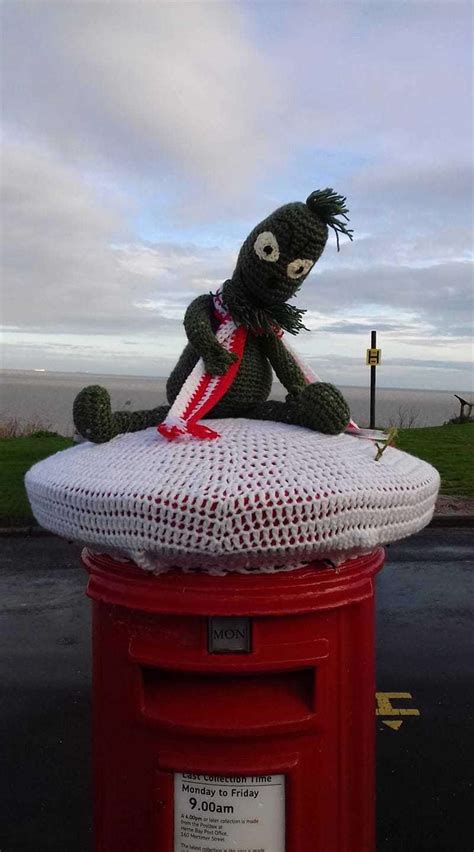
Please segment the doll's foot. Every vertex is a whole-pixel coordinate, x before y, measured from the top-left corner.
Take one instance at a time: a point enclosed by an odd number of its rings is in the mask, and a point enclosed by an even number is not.
[[[120,434],[139,431],[151,426],[156,426],[165,419],[169,411],[169,405],[162,405],[150,410],[132,411],[120,411],[112,412],[110,397],[108,391],[100,386],[88,386],[81,391],[76,398],[73,405],[73,418],[77,432],[86,440],[96,443],[103,443]]]
[[[87,387],[80,391],[73,403],[73,416],[74,424],[79,434],[85,439],[95,443],[102,443],[108,441],[118,433],[117,424],[114,423],[114,416],[111,409],[111,403],[108,391],[100,386],[95,385]]]
[[[329,383],[317,382],[307,386],[297,397],[292,399],[288,404],[296,409],[298,426],[299,425],[327,434],[338,434],[344,431],[350,420],[350,411],[344,398],[336,387]]]

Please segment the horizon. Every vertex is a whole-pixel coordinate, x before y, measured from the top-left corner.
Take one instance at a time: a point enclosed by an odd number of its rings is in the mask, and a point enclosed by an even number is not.
[[[472,151],[471,4],[465,0],[395,4],[390,0],[355,0],[351,4],[274,2],[271,6],[252,2],[127,4],[31,2],[2,4],[3,166],[5,193],[3,208],[3,368],[20,370],[32,362],[49,371],[106,375],[120,364],[122,375],[143,376],[169,373],[186,342],[181,320],[191,299],[215,289],[232,274],[241,243],[258,222],[282,204],[304,199],[316,188],[332,187],[346,197],[354,240],[342,239],[339,253],[331,231],[325,251],[295,299],[311,333],[298,338],[299,354],[335,385],[364,387],[366,369],[363,360],[372,328],[378,329],[383,365],[388,365],[393,386],[451,391],[470,385],[472,370]]]
[[[58,370],[42,368],[8,368],[0,367],[0,377],[2,373],[35,373],[41,375],[47,374],[69,376],[98,376],[103,378],[124,379],[132,379],[136,378],[141,379],[167,381],[168,375],[129,373],[97,372],[81,370],[71,371]],[[436,388],[416,387],[396,385],[384,385],[377,379],[376,390],[395,391],[414,391],[432,393],[449,393],[454,395],[456,393],[474,395],[474,390],[465,388]],[[353,388],[359,390],[367,390],[370,394],[370,386],[369,381],[365,384],[356,384],[348,383],[338,385],[342,388]],[[279,384],[278,379],[274,376],[274,384]]]

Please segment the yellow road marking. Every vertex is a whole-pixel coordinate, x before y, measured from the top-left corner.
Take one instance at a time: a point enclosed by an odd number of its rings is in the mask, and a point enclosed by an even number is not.
[[[398,721],[390,720],[382,720],[382,723],[394,730],[399,730],[399,729],[403,723],[402,719]]]
[[[412,694],[409,692],[376,692],[376,698],[377,704],[376,715],[381,716],[420,716],[420,711],[415,708],[406,708],[394,707],[392,703],[393,700],[412,700]]]

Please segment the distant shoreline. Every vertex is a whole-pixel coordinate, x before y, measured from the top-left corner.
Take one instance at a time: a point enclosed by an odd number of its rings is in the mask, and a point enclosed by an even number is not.
[[[85,385],[98,384],[106,388],[110,395],[112,410],[135,410],[148,409],[166,403],[166,377],[142,376],[117,374],[65,373],[57,371],[39,372],[32,370],[1,370],[0,377],[2,404],[2,420],[8,425],[9,420],[24,424],[43,424],[41,428],[67,435],[73,435],[72,409],[75,397]],[[460,406],[452,391],[394,388],[379,386],[376,399],[376,422],[379,427],[396,426],[430,426],[441,425],[459,414]],[[370,405],[368,384],[364,387],[338,384],[351,410],[351,417],[361,426],[368,426]],[[281,384],[275,380],[271,395],[272,399],[284,399],[287,393]],[[469,399],[471,395],[463,391],[455,390],[459,395]]]
[[[95,377],[117,379],[137,379],[149,381],[166,381],[169,374],[163,375],[155,374],[151,375],[120,373],[108,373],[81,371],[69,371],[51,370],[44,368],[0,368],[0,376],[24,374],[41,377],[53,376]],[[474,389],[458,388],[431,388],[411,387],[384,385],[380,379],[377,383],[377,388],[381,390],[391,391],[414,391],[426,393],[457,393],[461,395],[474,396]],[[351,388],[363,390],[367,390],[369,385],[369,380],[366,385],[359,385],[336,382],[340,388]]]

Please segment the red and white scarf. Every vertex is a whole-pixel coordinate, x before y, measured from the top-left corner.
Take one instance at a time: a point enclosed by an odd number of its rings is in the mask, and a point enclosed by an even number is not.
[[[249,330],[242,325],[237,325],[223,304],[221,290],[213,296],[215,316],[220,321],[216,334],[217,340],[225,350],[238,356],[237,360],[232,364],[224,375],[214,376],[206,372],[202,357],[198,362],[183,385],[166,418],[157,428],[160,433],[170,441],[185,438],[211,439],[219,437],[218,433],[199,422],[205,415],[211,411],[231,386],[239,370]],[[299,357],[283,339],[283,344],[300,368],[308,384],[319,381],[317,375]],[[355,434],[362,432],[351,419],[346,431]],[[278,329],[278,336],[283,338],[283,331]]]

